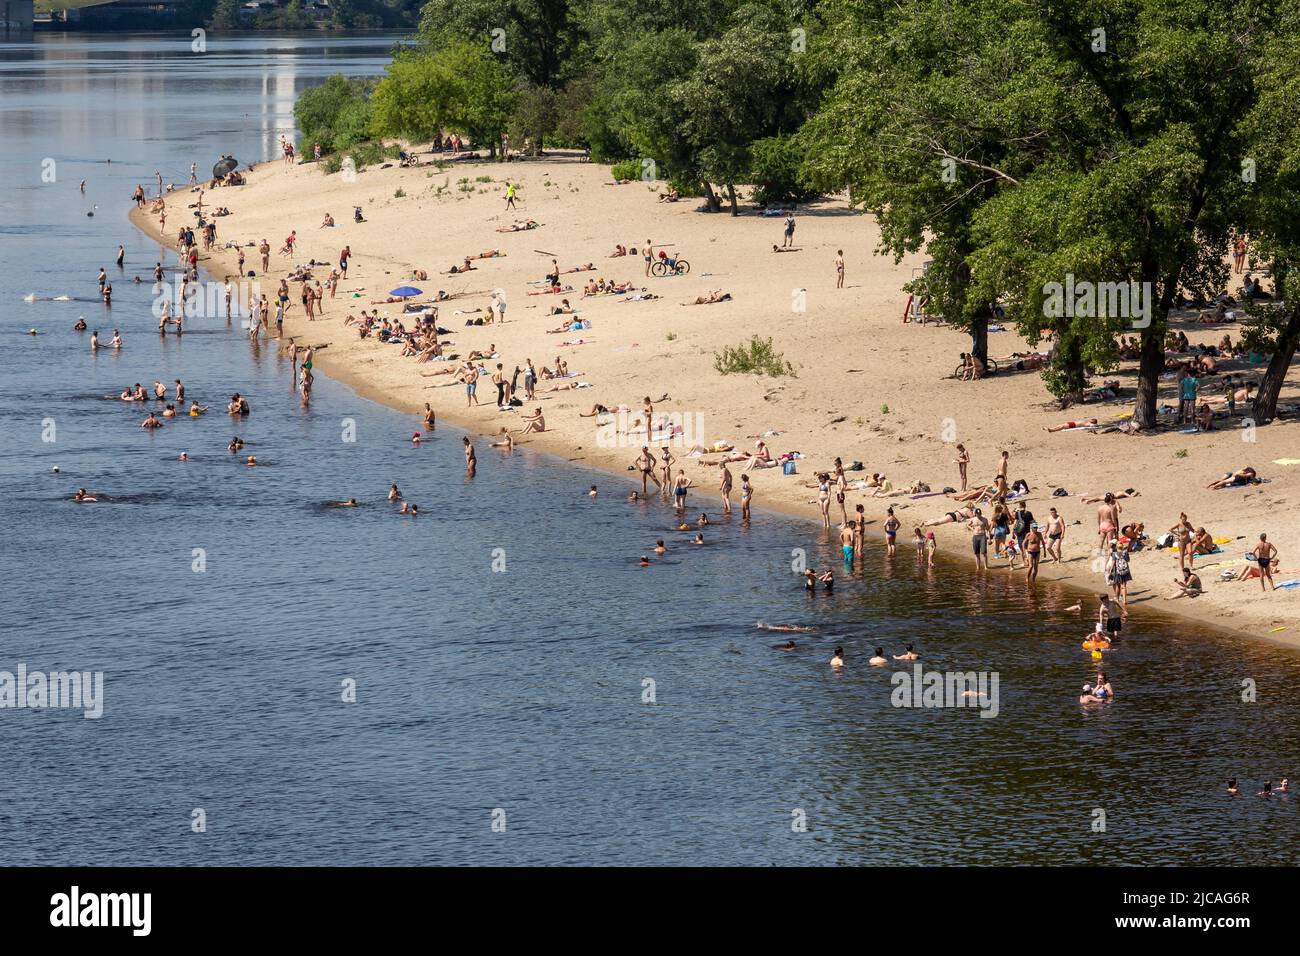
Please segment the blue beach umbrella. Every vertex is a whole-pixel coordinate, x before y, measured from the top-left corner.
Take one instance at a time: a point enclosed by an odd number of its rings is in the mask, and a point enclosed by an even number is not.
[[[422,294],[422,290],[411,286],[403,286],[395,289],[391,290],[389,294],[396,297],[408,297],[417,296]]]

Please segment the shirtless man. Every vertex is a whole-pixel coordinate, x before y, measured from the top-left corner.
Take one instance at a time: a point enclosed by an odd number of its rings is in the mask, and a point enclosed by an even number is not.
[[[978,569],[987,569],[987,540],[989,525],[988,519],[983,516],[981,509],[975,507],[973,516],[967,521],[967,527],[971,534],[972,549],[976,559]]]
[[[719,488],[723,505],[723,513],[729,515],[731,511],[730,493],[732,488],[732,475],[724,461],[720,466],[721,471]]]
[[[1276,590],[1272,577],[1272,566],[1277,556],[1277,549],[1268,541],[1265,533],[1260,533],[1259,538],[1259,543],[1251,550],[1259,572],[1262,590]],[[1266,579],[1269,587],[1265,588]]]
[[[656,484],[658,492],[664,493],[664,487],[655,474],[654,470],[657,460],[647,446],[643,445],[640,454],[634,461],[635,468],[640,471],[642,480],[642,489],[641,493],[644,497],[648,492],[647,480],[653,480]]]
[[[1059,515],[1056,508],[1049,508],[1049,516],[1047,522],[1047,543],[1046,554],[1051,557],[1054,563],[1060,563],[1062,559],[1062,550],[1065,527],[1064,519]]]
[[[1043,549],[1044,539],[1037,523],[1031,523],[1029,532],[1023,537],[1022,548],[1026,561],[1026,582],[1031,585],[1035,582],[1038,574],[1041,553]]]
[[[269,264],[270,246],[268,240],[264,238],[259,245],[258,250],[261,257],[261,272],[264,274],[269,271]]]
[[[852,523],[847,523],[840,529],[839,538],[845,563],[851,565],[854,556],[856,533]]]

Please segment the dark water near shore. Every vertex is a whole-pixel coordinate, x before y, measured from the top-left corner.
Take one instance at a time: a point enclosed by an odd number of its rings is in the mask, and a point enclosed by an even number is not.
[[[161,254],[125,221],[130,191],[158,170],[178,184],[228,150],[245,161],[270,158],[298,91],[330,74],[380,71],[393,38],[211,37],[207,56],[191,55],[188,36],[44,37],[0,47],[0,306],[0,670],[104,670],[105,716],[87,721],[75,710],[0,710],[7,765],[0,777],[0,864],[249,863],[319,864],[558,863],[950,864],[1055,862],[1296,864],[1300,859],[1300,798],[1224,797],[1224,779],[1241,776],[1244,794],[1296,771],[1300,745],[1300,653],[1145,618],[1105,662],[1119,699],[1105,710],[1080,708],[1077,689],[1094,671],[1079,644],[1091,618],[1062,611],[1075,597],[1045,587],[1035,597],[998,571],[981,580],[949,566],[927,575],[905,547],[894,564],[873,549],[858,579],[841,575],[835,595],[806,598],[791,572],[792,549],[805,548],[816,567],[839,559],[817,529],[775,515],[707,528],[708,547],[689,548],[664,507],[623,502],[627,483],[524,450],[502,457],[480,440],[478,476],[465,478],[458,431],[443,428],[419,449],[407,441],[416,423],[318,375],[311,411],[299,409],[285,361],[218,319],[189,322],[183,340],[155,335],[148,285],[131,285]],[[865,666],[874,645],[895,653],[914,641],[929,669],[999,673],[1000,716],[981,720],[974,709],[892,708],[888,670]],[[140,408],[111,398],[127,384],[179,378],[199,400],[218,405],[235,389],[251,397],[253,416],[236,425],[218,412],[145,433]],[[818,625],[795,654],[770,649],[783,636],[754,629],[757,619]],[[71,326],[80,314],[106,339],[119,327],[127,348],[94,356]],[[382,497],[392,481],[422,507],[419,520],[399,518]],[[224,448],[236,431],[265,466],[244,469]],[[97,267],[108,265],[117,294],[111,312],[95,299]],[[647,571],[634,562],[659,536],[673,547]],[[80,485],[119,499],[89,506],[67,500]],[[1172,577],[1167,564],[1136,562],[1138,580]],[[836,642],[846,646],[848,666],[837,675],[826,664]],[[352,495],[365,506],[339,512],[320,503]],[[1240,702],[1242,680],[1257,682],[1259,703]],[[206,811],[207,833],[190,832],[193,809]],[[117,243],[127,246],[126,272],[111,269]],[[341,682],[356,680],[357,703],[341,702]],[[28,292],[86,300],[22,302]],[[1106,833],[1093,833],[1094,807],[1106,810]],[[54,159],[57,181],[42,182],[42,159]],[[654,680],[657,704],[642,703],[645,679]],[[356,442],[343,442],[344,419],[355,420]],[[792,830],[793,812],[806,813],[807,833]],[[505,810],[506,832],[491,829],[495,809]]]

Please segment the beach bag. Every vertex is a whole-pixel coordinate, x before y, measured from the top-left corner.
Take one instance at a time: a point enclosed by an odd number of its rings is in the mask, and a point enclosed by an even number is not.
[[[797,473],[796,468],[796,462],[792,459],[788,459],[783,462],[782,468],[784,475],[793,475]]]
[[[1053,491],[1053,497],[1068,497],[1068,492],[1063,488],[1058,488]]]
[[[1175,543],[1175,536],[1171,533],[1167,533],[1158,537],[1156,542],[1158,547],[1163,548],[1167,548],[1173,546]]]

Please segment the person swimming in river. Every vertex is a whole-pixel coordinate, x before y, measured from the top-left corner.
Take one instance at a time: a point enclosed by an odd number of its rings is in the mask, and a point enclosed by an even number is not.
[[[77,502],[98,502],[98,498],[90,495],[84,487],[78,490],[72,499]]]

